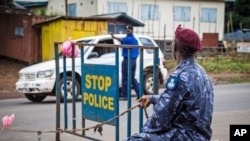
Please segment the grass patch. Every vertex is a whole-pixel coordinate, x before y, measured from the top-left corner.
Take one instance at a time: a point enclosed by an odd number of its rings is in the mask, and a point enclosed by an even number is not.
[[[215,61],[214,58],[205,58],[202,62],[201,64],[207,72],[212,73],[222,73],[220,72],[227,73],[250,73],[250,65],[248,60],[242,60],[245,58],[239,59],[239,57],[236,61],[232,56],[231,58],[227,57],[221,57],[220,59]]]
[[[205,57],[197,59],[196,60],[198,64],[199,64],[205,69],[207,73],[214,74],[219,74],[220,77],[216,78],[219,81],[224,81],[231,84],[235,83],[250,82],[250,76],[249,78],[250,72],[250,63],[249,57],[240,57],[232,55],[231,56],[225,55],[224,56],[210,57]],[[169,72],[173,71],[176,66],[176,61],[171,59],[170,60],[166,60],[166,66],[169,71]],[[224,74],[233,74],[231,75],[222,75]],[[234,75],[236,74],[242,74],[240,75]]]
[[[201,59],[197,59],[196,61],[209,73],[250,73],[250,67],[249,58],[241,57],[237,57],[239,58],[235,59],[235,56],[219,56],[218,58],[214,57],[205,57]],[[168,70],[173,70],[176,66],[176,61],[171,59],[172,60],[166,60],[166,66]]]

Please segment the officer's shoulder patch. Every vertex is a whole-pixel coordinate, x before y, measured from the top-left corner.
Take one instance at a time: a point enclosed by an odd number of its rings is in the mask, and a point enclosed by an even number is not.
[[[177,76],[173,76],[171,74],[167,81],[166,86],[167,89],[170,90],[174,90],[176,87],[178,83],[179,78]]]

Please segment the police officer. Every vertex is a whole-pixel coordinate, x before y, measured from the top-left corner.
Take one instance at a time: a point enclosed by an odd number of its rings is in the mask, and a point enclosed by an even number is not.
[[[127,100],[127,92],[128,70],[128,48],[123,48],[122,54],[123,58],[122,65],[122,94],[120,98],[120,100]],[[127,25],[126,24],[125,29],[127,36],[123,38],[121,38],[115,37],[113,33],[111,33],[112,38],[119,40],[123,45],[138,45],[138,42],[136,38],[134,37],[133,32],[133,27],[129,25]],[[139,54],[139,49],[137,48],[133,48],[131,49],[132,63],[132,86],[135,91],[137,95],[137,100],[139,97],[139,85],[136,79],[135,78],[136,64],[136,60]]]
[[[179,25],[175,32],[175,38],[172,44],[172,54],[177,62],[177,66],[166,82],[166,90],[160,95],[144,95],[139,100],[141,107],[147,107],[152,103],[154,106],[154,110],[152,115],[147,120],[142,129],[142,133],[137,133],[125,139],[129,141],[163,141],[210,141],[212,134],[211,126],[213,110],[214,96],[213,87],[204,69],[200,65],[196,63],[194,56],[195,52],[202,49],[201,43],[198,35],[192,29],[183,28]]]

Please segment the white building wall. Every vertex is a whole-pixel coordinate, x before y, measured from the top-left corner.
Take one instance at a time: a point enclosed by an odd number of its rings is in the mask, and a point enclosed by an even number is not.
[[[212,1],[208,1],[204,0],[205,1],[181,0],[68,0],[68,4],[73,3],[77,3],[77,17],[84,17],[99,14],[105,14],[108,12],[107,7],[107,2],[122,2],[127,3],[127,14],[140,21],[146,25],[143,27],[136,27],[134,32],[140,34],[146,34],[152,37],[157,40],[172,40],[176,28],[180,23],[184,27],[194,29],[199,35],[202,40],[202,33],[219,33],[219,40],[222,40],[224,31],[224,19],[225,13],[224,15],[225,4],[223,0]],[[141,4],[155,4],[159,6],[159,19],[154,21],[145,21],[141,20]],[[173,7],[176,6],[187,6],[191,8],[190,15],[190,22],[175,22],[174,19]],[[217,12],[216,23],[204,23],[200,22],[200,14],[201,8],[216,8]],[[48,9],[48,14],[54,14],[56,13],[64,15],[65,5],[64,0],[49,0]]]
[[[217,19],[216,23],[202,23],[198,22],[198,19],[197,21],[198,25],[197,23],[197,30],[200,35],[204,32],[213,33],[217,32],[218,34],[219,32],[219,40],[221,40],[223,39],[224,31],[224,25],[225,9],[225,3],[223,2],[205,2],[207,3],[202,3],[198,6],[201,8],[202,7],[212,7],[217,8],[217,14],[216,21]]]
[[[77,16],[80,17],[85,17],[93,15],[97,15],[98,13],[98,5],[97,1],[99,0],[67,0],[71,3],[79,3],[76,5],[80,5],[79,8],[77,6]]]
[[[212,33],[216,32],[219,33],[219,39],[222,40],[224,31],[224,2],[199,1],[181,1],[157,0],[156,2],[151,0],[137,0],[134,7],[136,7],[133,12],[129,10],[128,15],[130,12],[135,13],[133,15],[129,15],[145,23],[145,27],[143,28],[140,27],[135,29],[135,32],[147,34],[151,36],[155,39],[164,40],[162,39],[171,40],[173,39],[174,32],[177,26],[180,24],[184,27],[193,29],[199,34],[201,39],[202,39],[202,34],[206,32],[207,33]],[[159,6],[159,19],[156,21],[142,21],[140,17],[140,5],[142,4],[155,4]],[[190,6],[191,8],[190,17],[190,21],[188,22],[175,22],[174,20],[174,16],[173,7],[175,6]],[[217,10],[217,22],[215,23],[204,23],[200,22],[200,11],[202,7],[205,8],[216,8]]]
[[[98,14],[97,4],[97,0],[68,0],[68,4],[73,4],[75,3],[77,5],[76,10],[77,17],[85,17]],[[65,10],[65,1],[63,0],[48,0],[47,13],[47,15],[66,15]]]
[[[48,0],[47,11],[47,15],[52,16],[60,16],[65,15],[65,1],[63,0]]]

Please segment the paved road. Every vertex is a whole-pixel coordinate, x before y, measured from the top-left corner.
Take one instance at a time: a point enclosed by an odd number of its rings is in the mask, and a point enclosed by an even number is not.
[[[215,86],[215,102],[213,123],[212,125],[213,131],[213,135],[212,140],[229,141],[229,124],[250,124],[250,83],[244,83],[246,84],[225,85],[221,85]],[[23,98],[17,99],[4,100],[0,100],[0,117],[14,113],[16,117],[14,123],[11,127],[15,129],[30,130],[39,130],[46,131],[55,129],[56,114],[55,97],[51,97],[46,99],[43,103],[32,103],[27,100]],[[20,132],[4,130],[0,130],[0,141],[37,141],[38,137],[36,132]],[[95,133],[92,129],[86,132],[87,135],[101,140],[110,141],[115,140],[115,127],[106,124],[103,128],[103,136],[100,136],[99,133]],[[126,124],[127,126],[127,115],[125,115],[120,118],[120,137],[121,139],[126,137],[127,133]],[[136,109],[131,112],[132,118],[132,133],[138,132],[138,113],[139,109]],[[65,133],[61,133],[60,136],[61,141],[78,141],[87,140],[87,139]],[[42,133],[41,137],[41,141],[51,141],[55,140],[55,133]],[[77,108],[77,128],[81,128],[81,102],[77,102],[76,106]],[[120,113],[126,110],[127,106],[125,101],[120,101]],[[98,123],[87,120],[86,123],[86,127],[90,127],[95,125]],[[71,123],[71,114],[69,114],[69,128],[72,128]],[[132,105],[138,104],[137,103],[134,96],[132,99]],[[72,105],[70,102],[68,105],[69,113],[70,113]],[[152,111],[152,107],[150,107],[146,110],[150,114]],[[63,118],[61,121],[61,128],[63,128],[64,123]],[[63,116],[63,112],[61,112],[61,119]]]
[[[213,138],[211,139],[215,140],[219,139],[223,141],[229,141],[229,125],[232,124],[246,124],[250,125],[250,83],[244,83],[246,84],[225,85],[219,85],[214,87],[215,89],[215,100],[214,115],[212,127],[213,129]]]

